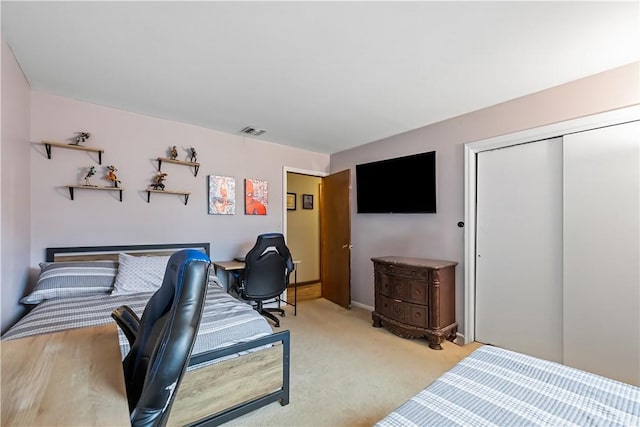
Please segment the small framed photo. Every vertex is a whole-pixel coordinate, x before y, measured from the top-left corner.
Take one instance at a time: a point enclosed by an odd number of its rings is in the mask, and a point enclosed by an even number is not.
[[[287,193],[286,206],[288,211],[289,210],[296,210],[296,193]]]
[[[311,194],[303,194],[302,197],[302,208],[305,209],[313,209],[313,195]]]

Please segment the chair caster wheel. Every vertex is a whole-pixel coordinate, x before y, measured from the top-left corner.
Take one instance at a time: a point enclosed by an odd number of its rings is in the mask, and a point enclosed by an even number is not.
[[[281,313],[281,317],[285,317],[286,313],[282,312],[284,313]]]

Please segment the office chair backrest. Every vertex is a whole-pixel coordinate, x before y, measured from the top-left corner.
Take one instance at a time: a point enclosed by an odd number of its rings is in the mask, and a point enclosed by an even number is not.
[[[161,426],[165,424],[178,386],[187,367],[196,337],[202,313],[207,285],[207,275],[210,261],[207,255],[197,250],[187,249],[174,253],[168,261],[162,285],[151,298],[145,308],[141,318],[137,337],[123,363],[127,393],[133,426]]]
[[[243,297],[254,300],[273,298],[283,292],[287,287],[290,273],[293,269],[293,262],[290,252],[285,243],[284,236],[280,233],[259,234],[255,245],[247,254],[245,258],[245,269],[243,275]]]

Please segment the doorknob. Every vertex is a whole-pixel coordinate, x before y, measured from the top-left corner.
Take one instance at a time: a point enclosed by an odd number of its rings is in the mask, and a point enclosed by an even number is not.
[[[341,247],[344,249],[352,249],[352,245],[350,244],[345,244]]]

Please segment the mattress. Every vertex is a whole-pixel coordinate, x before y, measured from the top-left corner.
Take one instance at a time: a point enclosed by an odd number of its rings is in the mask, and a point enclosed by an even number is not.
[[[640,388],[559,364],[492,346],[484,346],[476,350],[450,370],[378,423],[377,427],[406,426],[630,426],[640,426]]]
[[[111,311],[122,305],[129,305],[140,317],[153,292],[146,292],[123,295],[97,295],[51,299],[42,302],[12,327],[2,336],[2,340],[15,339],[33,335],[57,332],[69,329],[107,324],[115,321],[111,317]],[[262,337],[274,333],[265,319],[248,304],[237,300],[228,294],[218,285],[213,284],[208,286],[204,310],[192,354],[194,356],[209,350],[220,348]],[[123,359],[129,351],[129,343],[123,332],[118,327],[121,353]]]

